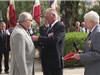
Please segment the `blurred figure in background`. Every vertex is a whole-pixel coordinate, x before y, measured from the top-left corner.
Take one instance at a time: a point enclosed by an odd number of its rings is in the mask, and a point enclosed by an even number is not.
[[[80,32],[80,22],[78,20],[75,24],[76,28],[75,32],[76,30],[76,32]]]
[[[9,31],[6,30],[6,26],[5,22],[1,21],[0,24],[0,73],[2,73],[2,65],[3,55],[4,57],[4,66],[5,70],[4,68],[5,73],[9,73],[9,53],[10,49],[9,44],[9,38],[10,34]]]
[[[81,22],[80,32],[84,32],[89,33],[89,31],[86,27],[85,29],[85,22]]]
[[[85,23],[86,22],[81,22],[80,32],[86,32],[86,28],[84,27]]]

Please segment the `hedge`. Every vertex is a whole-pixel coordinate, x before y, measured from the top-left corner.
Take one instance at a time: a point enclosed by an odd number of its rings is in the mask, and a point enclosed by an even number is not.
[[[70,52],[75,52],[76,51],[73,45],[73,42],[77,42],[76,43],[78,47],[78,48],[82,50],[83,48],[84,43],[87,36],[87,33],[79,32],[68,32],[70,33],[66,33],[65,36],[65,42],[64,51],[64,55],[68,54]],[[66,61],[64,62],[64,66],[67,67],[80,66],[82,65],[79,61],[75,60],[71,62]]]

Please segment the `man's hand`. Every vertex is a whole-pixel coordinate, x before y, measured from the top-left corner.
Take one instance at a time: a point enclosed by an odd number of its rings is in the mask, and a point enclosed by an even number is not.
[[[48,37],[53,37],[54,33],[52,33],[54,32],[50,33],[49,32]]]
[[[32,38],[33,41],[38,41],[39,37],[40,36],[33,35]]]
[[[77,60],[80,60],[80,54],[76,53],[78,54],[74,54],[71,58],[73,58]]]

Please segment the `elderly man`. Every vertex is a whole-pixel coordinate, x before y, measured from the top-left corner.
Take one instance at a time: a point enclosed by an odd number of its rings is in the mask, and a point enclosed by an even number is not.
[[[43,36],[32,36],[33,40],[34,41],[38,41],[43,44],[41,54],[41,58],[43,71],[43,75],[63,75],[63,60],[62,60],[64,45],[64,38],[65,30],[64,25],[63,25],[58,21],[58,17],[57,13],[54,9],[50,8],[49,7],[46,11],[45,18],[48,22],[49,23],[49,27],[45,34],[47,35]]]
[[[34,45],[30,36],[28,33],[28,29],[31,27],[32,23],[32,17],[30,13],[26,12],[22,12],[19,16],[18,22],[20,23],[15,27],[15,28],[12,33],[10,39],[11,53],[12,53],[11,56],[12,54],[11,63],[11,74],[9,75],[32,75],[33,62],[34,58]]]
[[[74,58],[81,61],[84,65],[85,63],[85,71],[84,75],[100,75],[100,29],[99,20],[99,16],[96,12],[92,11],[91,11],[87,13],[86,13],[84,17],[84,20],[86,24],[85,25],[86,28],[90,30],[90,32],[87,38],[86,42],[84,46],[84,52],[83,52],[79,54],[75,54],[72,58]]]

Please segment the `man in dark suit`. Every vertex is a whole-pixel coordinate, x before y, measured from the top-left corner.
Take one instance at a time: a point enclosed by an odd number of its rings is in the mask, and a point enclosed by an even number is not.
[[[3,54],[4,56],[4,61],[5,73],[9,73],[8,69],[9,71],[9,54],[10,48],[8,48],[9,39],[8,41],[9,35],[7,34],[8,32],[6,30],[6,25],[2,20],[0,23],[0,74],[2,71],[2,64]]]
[[[43,74],[46,75],[63,75],[63,62],[62,58],[63,54],[64,44],[65,28],[64,25],[61,24],[58,20],[58,16],[56,10],[52,9],[53,8],[48,8],[46,11],[45,19],[47,20],[49,25],[50,25],[47,31],[46,30],[47,35],[45,36],[32,36],[33,41],[38,41],[43,44],[44,49],[42,49],[41,54],[42,64],[43,70]]]
[[[40,26],[39,31],[40,35],[42,36],[46,36],[47,34],[47,30],[48,32],[49,25],[46,19],[44,17],[44,25]]]
[[[85,25],[86,28],[90,30],[90,32],[85,43],[84,47],[84,51],[83,52],[79,54],[75,54],[75,55],[71,57],[81,61],[85,66],[85,71],[84,75],[100,75],[100,27],[99,20],[99,16],[95,11],[91,11],[87,13],[86,13],[84,17],[84,20],[86,24]]]
[[[38,41],[37,43],[38,43],[39,48],[40,52],[40,56],[42,67],[43,73],[45,71],[44,69],[45,67],[45,65],[44,60],[45,62],[44,56],[45,52],[44,54],[44,50],[46,50],[43,43]],[[44,22],[43,20],[44,23],[41,27],[40,25],[39,32],[41,37],[47,37],[48,35],[47,31],[48,31],[49,26],[47,21],[44,17]],[[44,75],[45,75],[45,74],[44,73]]]

